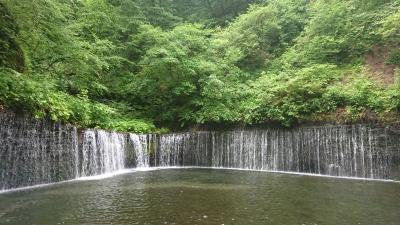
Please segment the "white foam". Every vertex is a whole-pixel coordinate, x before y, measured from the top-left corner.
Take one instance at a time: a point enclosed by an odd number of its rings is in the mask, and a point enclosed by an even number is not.
[[[205,169],[224,170],[245,171],[255,172],[272,173],[283,174],[294,175],[303,176],[318,177],[327,178],[342,179],[351,180],[370,181],[383,182],[400,183],[400,181],[395,180],[383,179],[362,178],[358,177],[335,176],[318,174],[307,173],[295,172],[280,171],[262,170],[247,169],[237,168],[212,167],[203,167],[189,166],[187,167],[158,167],[158,169]]]
[[[63,181],[55,183],[43,184],[42,184],[31,186],[24,187],[11,189],[5,190],[0,190],[0,194],[2,194],[14,192],[27,191],[25,190],[37,189],[52,186],[58,184],[69,183],[67,182],[75,181],[73,180],[66,180],[68,181]]]
[[[111,173],[94,176],[77,178],[78,179],[69,180],[55,183],[43,184],[25,187],[6,190],[0,190],[0,194],[15,192],[23,191],[33,189],[37,189],[41,188],[60,184],[73,182],[80,181],[90,181],[108,179],[113,177],[122,175],[127,174],[139,172],[145,172],[161,170],[172,170],[177,169],[181,170],[188,169],[201,169],[224,170],[243,171],[268,173],[283,174],[302,176],[318,177],[325,178],[341,179],[350,180],[366,181],[379,182],[400,183],[400,181],[393,180],[375,179],[368,178],[350,177],[345,177],[325,175],[318,174],[302,173],[297,172],[275,171],[260,170],[246,169],[234,168],[212,167],[204,167],[188,166],[186,167],[155,167],[145,168],[127,169],[121,170]]]
[[[116,172],[99,175],[93,176],[83,177],[75,179],[74,181],[86,181],[97,180],[101,180],[111,178],[113,177],[131,173],[139,172],[143,172],[150,171],[158,170],[160,168],[139,168],[135,169],[125,169],[117,171]]]

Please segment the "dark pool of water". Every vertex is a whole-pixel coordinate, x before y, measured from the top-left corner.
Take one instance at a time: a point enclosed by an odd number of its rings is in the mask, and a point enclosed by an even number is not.
[[[71,182],[44,188],[0,195],[0,224],[36,225],[59,224],[105,224],[178,225],[303,225],[330,225],[400,225],[400,183],[349,180],[242,171],[198,169],[186,169],[184,170],[160,170],[148,172],[138,172],[119,176],[103,180]]]

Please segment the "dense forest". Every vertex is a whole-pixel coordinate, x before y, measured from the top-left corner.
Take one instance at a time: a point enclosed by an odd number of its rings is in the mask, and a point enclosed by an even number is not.
[[[248,125],[272,123],[290,126],[307,122],[352,123],[364,121],[395,122],[400,120],[400,73],[397,69],[400,65],[400,0],[34,0],[0,0],[0,109],[31,114],[36,117],[46,117],[83,127],[95,127],[120,131],[151,132],[178,129],[200,124],[237,124]]]

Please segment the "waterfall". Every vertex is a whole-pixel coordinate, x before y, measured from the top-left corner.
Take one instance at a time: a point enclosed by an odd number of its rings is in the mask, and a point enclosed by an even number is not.
[[[10,113],[0,113],[0,191],[14,188],[45,184],[75,179],[81,177],[98,175],[116,172],[127,167],[127,155],[131,154],[132,150],[129,145],[133,145],[135,156],[135,165],[127,168],[136,167],[149,167],[150,163],[150,156],[147,151],[153,143],[153,135],[141,135],[129,134],[129,141],[127,134],[91,129],[80,132],[75,127],[67,126],[58,123],[54,123],[47,119],[38,120],[27,117],[20,117]]]
[[[145,135],[129,134],[129,139],[132,144],[135,161],[137,169],[138,168],[146,168],[150,167],[150,157],[149,150],[151,146],[152,142],[152,136],[150,135]]]
[[[112,173],[127,168],[170,167],[200,167],[231,168],[270,171],[304,173],[346,177],[400,180],[400,132],[396,126],[361,125],[339,126],[302,127],[290,129],[272,128],[219,131],[204,131],[155,135],[141,135],[129,133],[119,133],[93,129],[81,130],[45,119],[39,120],[7,113],[0,113],[0,191],[14,188],[51,183],[84,177]]]
[[[12,114],[0,113],[0,190],[57,182],[76,178],[77,174],[76,168],[77,168],[76,160],[78,152],[77,145],[78,141],[77,128],[66,126],[46,120],[35,120],[25,117],[18,117]]]
[[[398,168],[399,151],[398,142],[399,134],[388,134],[390,128],[380,127],[371,127],[367,125],[355,125],[351,126],[340,126],[308,127],[293,129],[259,129],[213,132],[202,132],[162,135],[160,139],[160,146],[158,150],[158,165],[162,167],[179,166],[190,166],[228,168],[303,173],[348,177],[353,177],[377,179],[392,179]]]
[[[163,167],[192,166],[212,166],[211,159],[212,156],[211,149],[213,146],[209,143],[211,138],[213,137],[213,132],[200,132],[196,133],[188,133],[172,134],[160,135],[158,148],[156,151],[157,156],[155,160],[156,166]]]
[[[124,162],[125,158],[125,141],[126,139],[124,134],[112,133],[100,130],[86,130],[83,135],[81,167],[81,176],[90,176],[111,173],[125,168]]]

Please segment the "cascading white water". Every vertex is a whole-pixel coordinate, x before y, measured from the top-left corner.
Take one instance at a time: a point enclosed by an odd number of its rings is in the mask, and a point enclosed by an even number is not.
[[[124,134],[91,129],[78,132],[77,128],[54,123],[47,119],[37,120],[27,117],[21,117],[8,113],[0,113],[0,191],[14,188],[51,183],[84,177],[112,173],[126,168],[146,168],[150,166],[150,149],[154,152],[156,140],[153,135]],[[134,158],[128,158],[131,154]]]
[[[90,176],[111,173],[125,168],[124,162],[125,160],[125,144],[126,140],[124,134],[112,133],[100,130],[86,130],[83,135],[82,146],[81,172],[81,176]]]
[[[129,134],[129,138],[131,143],[132,143],[133,150],[135,154],[136,162],[136,167],[139,168],[146,168],[150,167],[150,155],[149,150],[150,146],[152,143],[152,136],[150,135],[145,135]]]
[[[398,135],[387,135],[389,129],[380,127],[375,128],[362,125],[338,126],[313,127],[284,130],[280,129],[246,130],[215,132],[204,132],[162,135],[160,139],[160,147],[157,152],[159,156],[156,160],[158,165],[163,167],[178,166],[191,166],[231,168],[307,173],[336,176],[387,179],[391,177],[391,170],[397,165],[395,161],[398,157]]]
[[[14,114],[0,113],[0,191],[13,188],[63,181],[75,178],[77,174],[76,170],[77,168],[76,159],[78,151],[77,141],[78,143],[77,129],[69,126],[64,126],[58,123],[53,123],[49,120],[36,120],[26,117],[18,117]]]
[[[396,127],[371,126],[367,125],[339,126],[305,127],[293,129],[280,129],[276,128],[222,131],[206,131],[159,135],[124,134],[91,129],[80,132],[75,128],[46,120],[37,120],[26,117],[18,117],[13,114],[0,113],[0,190],[57,182],[82,177],[116,172],[125,168],[170,167],[191,166],[248,169],[270,171],[295,172],[336,176],[400,180],[400,133]]]
[[[185,146],[187,150],[188,148],[184,145],[188,143],[184,141],[189,139],[184,135],[186,134],[171,134],[169,135],[162,135],[160,138],[160,143],[159,150],[157,151],[159,159],[159,163],[157,163],[158,166],[163,167],[175,166],[182,165],[182,164],[179,158],[180,154],[179,153],[183,146]]]
[[[213,156],[211,150],[213,146],[210,142],[211,138],[215,136],[215,132],[198,132],[196,133],[186,133],[172,134],[160,135],[159,140],[159,144],[156,153],[155,165],[161,167],[184,166],[213,166],[212,161]]]

